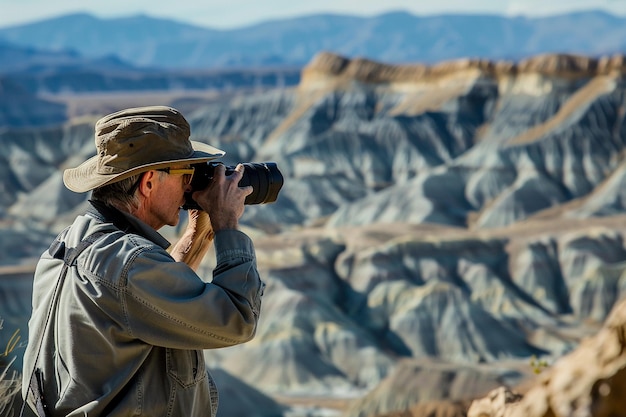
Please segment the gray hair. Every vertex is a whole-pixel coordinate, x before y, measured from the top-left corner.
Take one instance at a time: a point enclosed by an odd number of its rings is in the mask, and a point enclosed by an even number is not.
[[[92,191],[92,198],[96,200],[130,213],[138,208],[140,202],[137,193],[138,187],[144,173],[141,173],[122,180],[96,188]],[[166,173],[158,171],[157,170],[159,179]]]

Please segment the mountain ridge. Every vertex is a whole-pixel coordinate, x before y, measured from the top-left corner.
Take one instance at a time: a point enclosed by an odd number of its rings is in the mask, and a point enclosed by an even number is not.
[[[580,55],[564,54],[543,54],[518,61],[477,59],[467,58],[442,62],[432,65],[420,64],[393,65],[362,58],[352,59],[327,52],[321,52],[315,56],[311,62],[303,68],[300,87],[306,88],[311,79],[317,74],[331,78],[340,78],[374,84],[381,83],[418,81],[425,82],[437,82],[438,78],[464,71],[478,70],[482,75],[493,77],[508,77],[530,73],[563,78],[580,78],[611,74],[616,72],[620,74],[626,72],[626,54],[616,54],[609,56],[592,57]]]
[[[395,64],[414,62],[432,63],[465,57],[517,60],[542,53],[570,53],[596,56],[625,52],[626,19],[599,11],[590,11],[536,18],[453,14],[418,16],[405,12],[391,12],[369,17],[333,14],[308,15],[289,19],[279,19],[232,29],[217,30],[165,19],[141,15],[112,19],[101,19],[88,14],[74,14],[22,25],[0,28],[0,40],[20,46],[29,46],[46,50],[74,50],[90,58],[114,54],[120,59],[140,67],[173,68],[199,68],[285,65],[306,65],[317,52],[324,50],[354,58],[359,56]]]

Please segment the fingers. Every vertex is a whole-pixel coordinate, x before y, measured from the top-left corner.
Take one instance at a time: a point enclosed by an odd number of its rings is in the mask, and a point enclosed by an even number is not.
[[[245,166],[240,163],[226,176],[226,167],[222,165],[217,166],[214,172],[212,181],[220,184],[224,184],[224,187],[229,188],[237,188],[243,193],[235,193],[244,198],[253,192],[253,186],[240,186],[239,183],[243,177],[245,169]]]
[[[235,170],[242,173],[242,176],[245,170],[245,165],[243,163],[239,163],[235,168]]]
[[[232,172],[226,175],[226,167],[222,165],[216,166],[213,173],[213,177],[208,187],[205,190],[193,192],[193,199],[208,213],[214,230],[229,229],[236,228],[238,224],[238,220],[242,215],[244,210],[245,198],[254,191],[252,186],[239,187],[239,183],[242,179],[245,167],[239,163]]]
[[[250,195],[253,191],[253,187],[251,186],[240,186],[239,183],[243,177],[244,171],[245,171],[245,167],[243,164],[239,163],[235,168],[234,172],[230,176],[233,177],[233,181],[237,181],[236,182],[241,190],[245,192],[245,196],[246,196]]]

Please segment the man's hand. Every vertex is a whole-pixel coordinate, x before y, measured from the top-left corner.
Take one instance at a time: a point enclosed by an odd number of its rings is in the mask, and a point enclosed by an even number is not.
[[[244,211],[244,202],[246,197],[254,191],[251,186],[243,187],[239,187],[239,183],[243,175],[244,167],[242,164],[238,164],[233,173],[227,176],[225,174],[225,166],[221,164],[215,167],[212,181],[205,190],[195,191],[191,196],[209,216],[214,231],[226,229],[237,229],[239,219],[242,215]]]

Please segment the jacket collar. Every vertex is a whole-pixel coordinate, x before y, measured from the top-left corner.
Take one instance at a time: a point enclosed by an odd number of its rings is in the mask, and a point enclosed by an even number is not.
[[[119,210],[100,201],[94,200],[88,200],[91,205],[87,210],[87,214],[101,221],[111,223],[120,230],[126,233],[131,233],[139,235],[151,241],[166,250],[170,246],[170,242],[155,230],[140,219],[128,213]]]

